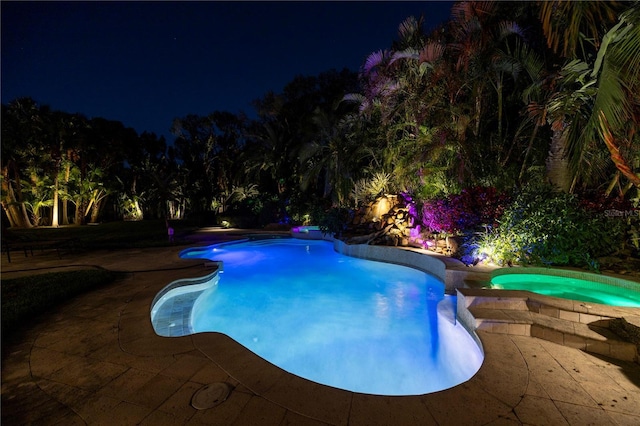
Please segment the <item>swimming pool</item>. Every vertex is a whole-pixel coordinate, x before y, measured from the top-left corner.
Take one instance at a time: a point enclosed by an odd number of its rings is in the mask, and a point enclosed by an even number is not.
[[[429,274],[407,267],[344,256],[334,251],[332,243],[325,241],[286,239],[271,239],[220,245],[184,251],[181,256],[185,258],[204,258],[224,262],[216,284],[199,283],[190,313],[189,326],[191,333],[214,331],[226,334],[260,356],[289,372],[319,383],[356,392],[384,395],[416,395],[446,389],[466,381],[476,373],[483,361],[482,351],[474,339],[453,316],[444,314],[455,305],[452,296],[444,296],[444,283]],[[171,303],[168,292],[152,307],[155,312],[162,310],[161,303]],[[182,298],[190,297],[185,287],[170,290]]]
[[[632,307],[640,307],[640,285],[624,280],[620,280],[583,273],[572,273],[568,271],[558,271],[565,276],[551,275],[553,271],[543,271],[547,273],[507,273],[494,275],[491,280],[491,288],[514,290],[523,290],[549,296],[613,306]],[[609,283],[601,282],[608,279]],[[593,279],[582,279],[591,277]]]

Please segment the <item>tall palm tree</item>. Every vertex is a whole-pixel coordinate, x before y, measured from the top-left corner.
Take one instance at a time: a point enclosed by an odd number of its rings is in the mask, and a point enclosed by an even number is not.
[[[316,127],[316,135],[313,140],[303,145],[300,150],[298,158],[302,167],[302,176],[301,187],[305,191],[313,181],[323,183],[322,198],[332,198],[335,205],[340,206],[345,206],[352,188],[361,160],[367,156],[366,152],[358,137],[358,120],[352,113],[341,118],[335,111],[328,112],[317,108],[313,115],[312,120]]]
[[[36,130],[39,126],[39,107],[31,98],[20,98],[7,105],[2,105],[2,156],[2,207],[8,217],[11,227],[32,227],[27,210],[22,192],[22,177],[24,170],[29,164],[30,151],[33,151],[35,142],[39,137]]]
[[[248,152],[248,158],[246,158],[247,172],[255,176],[258,181],[261,172],[265,173],[269,177],[276,187],[278,195],[282,196],[287,188],[290,177],[289,173],[290,159],[292,152],[293,143],[291,135],[286,122],[276,121],[271,121],[263,124],[252,137],[252,147]]]

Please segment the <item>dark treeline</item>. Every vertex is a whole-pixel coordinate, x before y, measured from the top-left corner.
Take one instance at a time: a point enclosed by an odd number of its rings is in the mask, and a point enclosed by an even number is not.
[[[455,194],[468,187],[481,186],[508,189],[534,181],[548,181],[560,191],[571,193],[597,192],[610,197],[638,198],[640,155],[638,144],[640,62],[640,7],[637,2],[546,2],[461,2],[454,5],[449,21],[427,34],[422,18],[409,17],[399,25],[398,35],[388,48],[370,54],[358,73],[344,70],[294,78],[280,93],[268,93],[254,102],[257,119],[222,111],[176,118],[172,125],[173,145],[151,133],[138,134],[119,122],[56,111],[25,97],[2,106],[2,202],[4,217],[11,226],[22,227],[143,218],[235,218],[236,224],[261,225],[272,222],[299,222],[320,217],[330,207],[354,207],[384,192],[409,192],[419,201]]]
[[[338,104],[344,93],[357,91],[357,74],[348,70],[338,71],[331,70],[317,76],[296,78],[279,94],[269,93],[254,102],[259,118],[251,121],[242,115],[217,110],[206,116],[190,115],[174,119],[171,130],[176,139],[172,144],[152,133],[139,134],[119,122],[56,111],[29,98],[19,98],[2,107],[2,202],[4,217],[12,227],[29,227],[43,225],[83,224],[107,220],[137,220],[145,218],[182,219],[189,215],[200,221],[219,214],[242,214],[253,226],[276,221],[297,220],[298,210],[317,205],[324,192],[324,182],[315,181],[301,189],[302,174],[312,174],[296,161],[305,142],[314,141],[322,123],[320,117],[336,117],[355,107]]]

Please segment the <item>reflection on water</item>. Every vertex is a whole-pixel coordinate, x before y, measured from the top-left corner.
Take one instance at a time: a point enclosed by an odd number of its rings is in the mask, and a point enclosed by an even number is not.
[[[195,302],[191,316],[191,326],[194,332],[217,331],[228,335],[257,354],[288,371],[317,382],[358,392],[391,395],[421,394],[449,388],[469,379],[480,367],[483,357],[480,349],[463,327],[438,316],[438,304],[444,300],[444,284],[434,277],[411,268],[349,257],[336,253],[330,243],[323,241],[269,240],[234,244],[207,251],[209,260],[224,261],[224,271],[216,288],[205,291]],[[202,250],[194,256],[202,257]]]

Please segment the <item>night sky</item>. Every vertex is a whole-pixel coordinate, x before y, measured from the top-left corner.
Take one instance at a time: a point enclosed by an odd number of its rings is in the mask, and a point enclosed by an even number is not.
[[[66,112],[121,121],[139,132],[150,131],[173,140],[169,130],[173,119],[192,113],[205,115],[216,110],[253,114],[251,102],[271,90],[278,92],[297,75],[315,75],[333,68],[358,70],[370,53],[390,47],[397,34],[398,25],[407,17],[424,15],[429,29],[449,18],[452,2],[132,2],[13,2],[1,1],[1,99],[4,104],[20,96],[30,96],[38,102]]]

